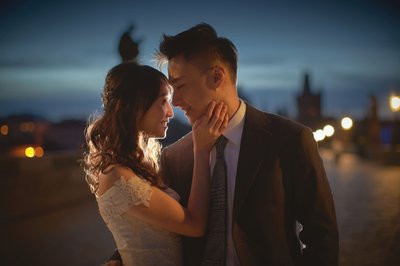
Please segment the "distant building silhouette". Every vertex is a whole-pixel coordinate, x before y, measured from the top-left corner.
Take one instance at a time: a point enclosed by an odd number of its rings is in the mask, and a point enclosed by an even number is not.
[[[316,129],[320,125],[322,117],[321,108],[321,93],[313,93],[311,90],[309,78],[309,74],[307,72],[304,76],[304,81],[302,90],[301,94],[297,96],[298,116],[297,120],[301,123],[312,128],[312,129]]]
[[[79,151],[85,142],[84,135],[84,130],[87,122],[83,120],[64,120],[60,122],[51,122],[39,116],[24,114],[20,115],[14,115],[0,119],[0,125],[7,126],[7,132],[0,135],[0,156],[14,156],[21,157],[25,156],[24,150],[28,147],[40,147],[44,149],[44,153],[56,151]]]
[[[378,104],[377,97],[374,95],[370,95],[370,100],[368,113],[367,117],[368,129],[367,134],[368,144],[372,147],[370,148],[376,149],[380,144],[380,121],[378,115]]]
[[[45,135],[45,142],[44,146],[46,150],[53,151],[61,150],[68,151],[78,151],[82,148],[85,143],[84,132],[86,125],[86,121],[77,119],[68,119],[56,123],[52,123],[49,129]]]
[[[131,35],[134,29],[134,25],[132,23],[128,28],[122,35],[120,38],[118,49],[120,55],[123,62],[128,61],[137,61],[137,57],[139,53],[139,46],[140,40],[134,40]]]
[[[45,141],[44,135],[50,127],[50,123],[45,119],[39,116],[32,115],[26,114],[21,114],[17,115],[12,115],[3,119],[1,119],[0,124],[2,125],[6,125],[8,129],[7,135],[0,135],[0,152],[4,155],[8,154],[10,150],[18,146],[26,146],[34,144],[37,145],[44,145]]]

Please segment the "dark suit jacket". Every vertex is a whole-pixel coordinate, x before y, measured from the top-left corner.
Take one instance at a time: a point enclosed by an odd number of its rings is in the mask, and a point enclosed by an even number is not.
[[[332,195],[319,152],[310,129],[292,121],[276,115],[262,112],[247,104],[236,179],[233,213],[233,239],[241,265],[338,265],[338,235],[335,211]],[[193,165],[193,146],[192,137],[190,133],[164,150],[161,159],[162,171],[170,186],[180,194],[183,206],[187,204],[191,184]],[[185,265],[200,265],[205,238],[184,238],[184,253]],[[306,247],[302,251],[296,232],[296,219],[304,226],[299,238]]]

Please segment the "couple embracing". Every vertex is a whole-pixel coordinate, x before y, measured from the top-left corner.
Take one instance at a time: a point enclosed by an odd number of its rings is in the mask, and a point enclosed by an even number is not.
[[[157,53],[158,62],[168,64],[168,78],[153,68],[126,62],[116,66],[108,72],[102,96],[104,113],[89,124],[86,131],[88,150],[84,159],[86,178],[92,191],[96,196],[100,213],[114,237],[118,250],[117,258],[109,261],[108,265],[223,265],[338,265],[338,232],[333,198],[318,149],[310,129],[291,120],[258,110],[238,97],[236,86],[237,80],[237,49],[230,40],[219,36],[210,25],[202,23],[173,36],[164,35]],[[168,120],[173,117],[172,105],[182,109],[192,126],[192,132],[162,150],[157,140],[166,136]]]

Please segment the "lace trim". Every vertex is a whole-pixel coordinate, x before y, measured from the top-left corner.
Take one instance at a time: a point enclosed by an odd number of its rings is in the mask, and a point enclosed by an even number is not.
[[[109,221],[113,218],[120,217],[129,210],[131,206],[137,206],[141,204],[146,207],[150,207],[150,201],[152,193],[151,187],[150,183],[136,176],[129,177],[127,181],[122,175],[119,180],[117,180],[111,188],[103,194],[97,198],[99,205],[99,210],[105,221]]]

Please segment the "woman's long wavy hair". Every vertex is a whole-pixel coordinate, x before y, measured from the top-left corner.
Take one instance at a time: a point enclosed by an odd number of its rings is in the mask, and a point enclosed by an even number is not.
[[[157,70],[148,66],[138,65],[133,62],[124,62],[112,68],[106,76],[104,89],[102,94],[103,114],[96,118],[89,118],[85,131],[86,145],[83,161],[83,166],[86,173],[86,180],[92,192],[97,192],[99,182],[98,178],[99,174],[105,171],[107,167],[113,164],[117,164],[130,169],[136,174],[142,178],[149,181],[153,186],[163,187],[162,181],[158,174],[158,162],[161,146],[155,138],[149,138],[140,131],[138,127],[142,117],[159,96],[161,84],[166,83],[170,89],[168,81],[164,74]]]

